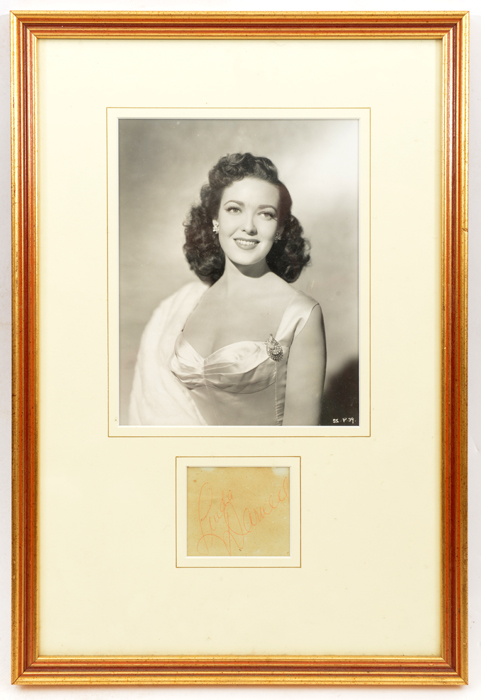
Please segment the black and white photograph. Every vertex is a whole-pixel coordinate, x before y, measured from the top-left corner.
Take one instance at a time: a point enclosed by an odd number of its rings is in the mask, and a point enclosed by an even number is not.
[[[359,426],[359,120],[353,119],[170,119],[138,117],[118,120],[119,252],[119,424],[127,426]]]

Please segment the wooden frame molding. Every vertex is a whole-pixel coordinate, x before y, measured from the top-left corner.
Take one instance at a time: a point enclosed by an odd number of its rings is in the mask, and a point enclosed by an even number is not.
[[[467,683],[467,382],[466,359],[467,341],[467,286],[468,14],[462,12],[350,13],[249,13],[35,12],[11,13],[12,66],[12,155],[13,317],[13,571],[12,578],[13,620],[12,682],[25,685],[80,684],[262,684],[457,685]],[[443,44],[442,277],[442,505],[443,509],[442,606],[443,648],[441,657],[171,657],[41,657],[38,652],[37,490],[38,486],[38,237],[37,214],[37,40],[46,38],[201,39],[441,39]]]

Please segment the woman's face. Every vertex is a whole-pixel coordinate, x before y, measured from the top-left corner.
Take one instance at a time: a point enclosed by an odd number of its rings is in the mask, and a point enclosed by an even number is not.
[[[252,265],[264,261],[273,244],[278,226],[280,196],[278,188],[274,185],[266,181],[254,178],[246,178],[235,182],[224,190],[220,204],[218,217],[219,229],[219,242],[227,258],[237,265]]]

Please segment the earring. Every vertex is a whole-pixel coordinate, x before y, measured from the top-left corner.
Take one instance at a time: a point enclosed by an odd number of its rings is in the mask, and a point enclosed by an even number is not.
[[[219,232],[219,225],[218,221],[214,220],[213,221],[213,232],[216,234],[220,233]]]
[[[282,233],[281,231],[277,231],[275,235],[274,240],[275,242],[280,241],[282,237]]]

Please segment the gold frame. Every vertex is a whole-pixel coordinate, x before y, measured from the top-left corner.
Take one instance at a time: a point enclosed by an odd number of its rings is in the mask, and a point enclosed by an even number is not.
[[[263,684],[456,685],[467,683],[467,477],[467,411],[466,407],[467,287],[468,12],[265,13],[17,12],[11,14],[12,66],[12,151],[13,319],[13,561],[12,594],[13,599],[12,682],[25,685],[79,684]],[[442,577],[442,655],[438,657],[301,657],[297,656],[229,657],[47,657],[38,655],[37,483],[38,477],[38,309],[37,140],[37,78],[36,45],[39,38],[114,38],[319,39],[442,39],[443,49],[442,209],[442,524],[443,540]]]

